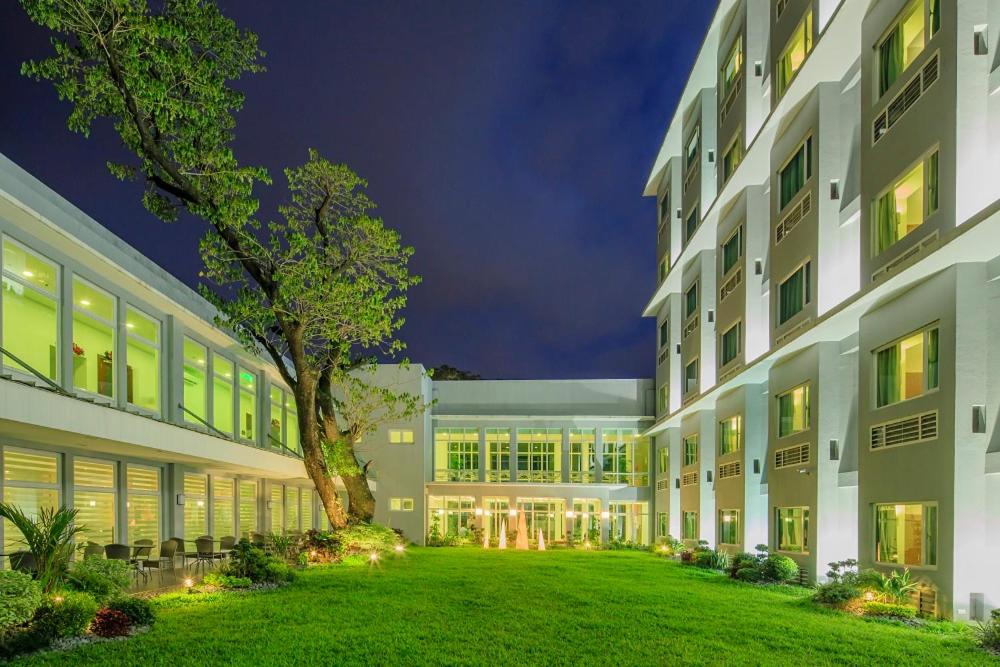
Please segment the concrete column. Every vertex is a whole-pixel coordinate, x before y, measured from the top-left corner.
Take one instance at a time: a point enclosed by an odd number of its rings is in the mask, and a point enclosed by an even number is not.
[[[569,452],[569,428],[561,429],[562,438],[560,455],[561,459],[561,474],[560,481],[564,484],[569,482],[569,463],[570,459]]]
[[[486,435],[486,428],[482,428],[477,430],[479,441],[479,462],[478,479],[481,483],[486,481],[487,456]]]
[[[64,265],[60,273],[60,288],[58,297],[60,306],[59,329],[61,336],[58,342],[58,359],[61,386],[66,390],[72,392],[74,387],[73,376],[73,325],[72,274]]]

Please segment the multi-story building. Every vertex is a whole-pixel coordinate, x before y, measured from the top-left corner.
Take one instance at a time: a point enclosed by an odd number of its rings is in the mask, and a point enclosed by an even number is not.
[[[1000,335],[996,293],[1000,262],[1000,97],[999,3],[979,0],[721,0],[646,183],[645,194],[656,198],[658,281],[644,314],[657,319],[657,422],[648,430],[667,465],[656,470],[655,512],[668,515],[666,530],[687,540],[703,540],[729,550],[751,550],[759,541],[797,561],[804,580],[823,579],[828,562],[850,558],[885,572],[907,568],[922,583],[917,602],[926,610],[957,619],[981,618],[1000,603],[1000,578],[987,564],[1000,554],[1000,441],[995,421],[1000,358],[989,342]]]
[[[213,536],[246,536],[254,532],[295,532],[326,526],[326,516],[301,461],[295,402],[275,369],[213,323],[215,312],[206,301],[5,158],[0,155],[0,268],[3,278],[0,305],[0,498],[32,513],[44,506],[64,505],[78,509],[83,541],[101,544]],[[650,443],[641,433],[653,423],[653,380],[433,382],[421,366],[381,365],[372,380],[419,396],[430,408],[411,419],[383,425],[359,444],[376,498],[376,520],[397,528],[418,544],[431,532],[469,534],[477,527],[495,535],[502,522],[515,529],[522,512],[533,542],[540,531],[550,542],[591,539],[650,542],[652,501]],[[20,535],[12,526],[0,521],[2,552],[15,551]]]

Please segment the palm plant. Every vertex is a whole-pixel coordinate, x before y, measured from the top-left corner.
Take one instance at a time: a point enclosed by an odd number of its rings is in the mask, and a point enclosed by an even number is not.
[[[83,526],[76,526],[75,521],[78,511],[64,506],[58,508],[44,507],[40,509],[36,518],[31,517],[14,504],[0,503],[0,516],[6,519],[23,534],[21,542],[34,557],[36,569],[36,577],[45,592],[49,592],[58,587],[65,576],[69,562],[73,554],[75,536],[83,530]]]
[[[887,601],[898,604],[906,604],[909,600],[911,595],[919,586],[918,582],[912,580],[910,572],[908,567],[901,572],[895,570],[888,576],[879,572],[873,581],[876,591],[884,597]]]

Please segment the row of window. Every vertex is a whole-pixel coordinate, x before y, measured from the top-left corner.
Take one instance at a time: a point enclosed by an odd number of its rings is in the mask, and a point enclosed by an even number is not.
[[[512,456],[516,456],[513,472],[513,479],[520,482],[554,483],[563,481],[563,429],[554,428],[516,428],[516,442],[512,445],[512,428],[485,428],[482,433],[485,443],[485,461],[480,460],[480,428],[436,428],[434,432],[434,481],[467,482],[479,481],[482,467],[486,482],[507,482],[512,480]],[[601,430],[602,447],[600,472],[597,463],[597,428],[572,428],[567,431],[569,468],[566,479],[572,483],[605,483],[649,486],[649,439],[640,436],[637,429],[606,428]]]
[[[33,517],[44,507],[57,507],[66,502],[78,511],[76,522],[81,531],[76,539],[78,544],[138,543],[147,539],[158,550],[160,543],[168,537],[164,532],[165,492],[162,469],[157,466],[78,456],[66,465],[61,454],[6,446],[1,449],[3,502],[14,504]],[[302,531],[328,525],[318,497],[311,489],[277,484],[271,487],[271,495],[265,500],[258,495],[258,481],[196,473],[184,473],[183,494],[177,501],[183,504],[183,539],[192,540],[203,535],[248,537],[251,532],[269,530],[277,533]],[[20,532],[5,520],[2,525],[4,554],[23,548]],[[263,499],[270,511],[270,525],[262,526],[259,519]],[[73,479],[68,488],[64,479],[64,470]]]
[[[481,526],[487,538],[496,539],[502,532],[515,533],[523,520],[530,541],[536,541],[540,533],[546,542],[563,542],[570,535],[575,542],[590,540],[597,542],[601,539],[602,521],[607,523],[609,540],[645,544],[649,544],[648,502],[610,502],[603,511],[599,499],[573,499],[569,504],[565,499],[551,498],[518,498],[498,497],[484,497],[479,507],[474,496],[428,496],[428,530],[431,535],[468,535],[476,524]]]
[[[877,504],[873,507],[875,532],[872,547],[875,561],[883,564],[922,567],[933,567],[937,565],[938,531],[937,505],[933,503],[906,503],[902,504]],[[773,515],[774,525],[774,549],[782,553],[807,554],[810,548],[810,509],[806,507],[775,507]],[[717,511],[716,538],[719,545],[744,547],[740,510],[722,509]],[[682,511],[681,539],[693,542],[700,540],[698,513],[694,511]],[[669,521],[666,513],[659,513],[657,523],[658,537],[669,535]]]
[[[163,324],[158,318],[73,274],[66,301],[72,304],[71,330],[64,332],[60,322],[61,266],[5,235],[2,239],[2,285],[0,346],[3,350],[3,366],[27,374],[41,377],[83,393],[116,402],[120,400],[140,411],[157,417],[165,412],[161,391],[165,360]],[[218,353],[189,336],[183,337],[181,366],[183,377],[182,407],[185,422],[206,427],[232,438],[298,451],[299,444],[298,423],[294,397],[281,387],[271,385],[268,391],[269,405],[264,416],[268,425],[263,434],[257,434],[260,374]],[[70,368],[63,371],[63,345],[71,349]]]

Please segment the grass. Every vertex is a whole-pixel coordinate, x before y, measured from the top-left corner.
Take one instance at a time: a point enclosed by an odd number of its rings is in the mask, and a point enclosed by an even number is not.
[[[919,664],[968,665],[997,663],[974,646],[970,636],[948,624],[931,624],[934,630],[909,628],[849,616],[812,605],[805,589],[756,587],[640,552],[589,552],[562,550],[531,552],[414,548],[402,556],[359,567],[334,566],[310,568],[291,586],[275,591],[241,594],[225,593],[165,596],[158,602],[158,621],[152,631],[125,641],[90,645],[68,652],[37,655],[18,662],[24,665],[119,665],[256,664],[281,665],[410,664],[718,664]]]

